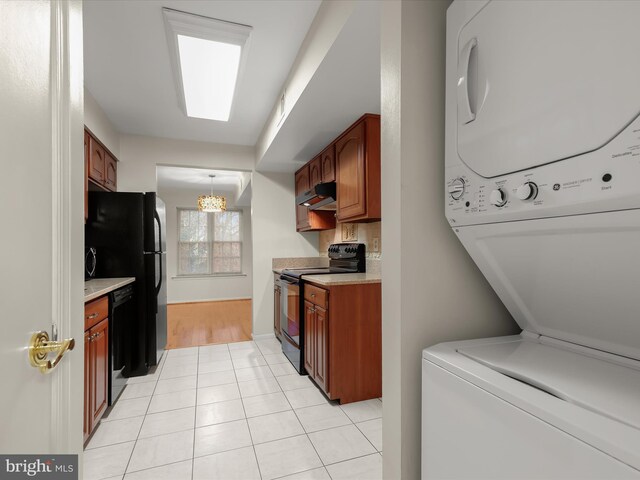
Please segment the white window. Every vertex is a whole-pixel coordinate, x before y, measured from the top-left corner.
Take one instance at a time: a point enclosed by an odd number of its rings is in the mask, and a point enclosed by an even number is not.
[[[195,209],[178,209],[178,275],[208,275],[242,273],[242,247],[241,212],[228,210],[223,212],[208,213],[199,211]]]

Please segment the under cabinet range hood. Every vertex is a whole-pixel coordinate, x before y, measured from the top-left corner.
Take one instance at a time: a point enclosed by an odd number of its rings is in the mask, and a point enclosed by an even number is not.
[[[309,190],[301,194],[296,197],[296,204],[306,206],[311,210],[336,210],[336,182],[327,182],[325,183],[320,183],[313,187]]]

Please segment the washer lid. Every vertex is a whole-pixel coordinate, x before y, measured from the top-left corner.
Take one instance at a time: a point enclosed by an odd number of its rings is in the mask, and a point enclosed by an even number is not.
[[[457,75],[447,87],[457,91],[457,150],[462,161],[477,174],[489,178],[531,168],[598,149],[611,140],[640,113],[640,64],[637,60],[640,41],[640,1],[568,1],[548,2],[522,1],[491,1],[461,29],[458,38]]]
[[[640,209],[623,211],[461,227],[456,228],[457,235],[482,272],[523,330],[635,359],[640,361]]]
[[[458,352],[501,373],[531,385],[564,400],[618,421],[640,430],[640,370],[614,363],[610,361],[548,345],[523,340],[514,342],[498,343],[458,348]]]

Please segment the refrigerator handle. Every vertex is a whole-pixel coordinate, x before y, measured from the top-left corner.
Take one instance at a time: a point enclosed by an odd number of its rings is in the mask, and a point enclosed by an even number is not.
[[[163,268],[162,264],[163,264],[161,253],[159,256],[159,280],[158,284],[155,289],[156,293],[156,297],[158,295],[160,291],[162,286],[163,276]]]
[[[156,210],[154,210],[154,219],[158,226],[158,246],[157,251],[162,251],[162,244],[163,246],[162,239],[162,226],[160,218]]]

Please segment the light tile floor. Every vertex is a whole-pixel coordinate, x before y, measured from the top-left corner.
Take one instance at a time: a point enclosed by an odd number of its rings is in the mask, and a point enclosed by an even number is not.
[[[104,417],[87,446],[84,456],[84,480],[194,480],[209,479],[224,480],[277,479],[352,479],[377,480],[382,478],[382,401],[375,399],[341,406],[328,400],[307,376],[299,376],[282,353],[277,339],[264,340],[170,350],[166,353],[157,369],[149,375],[130,379],[119,401]]]

